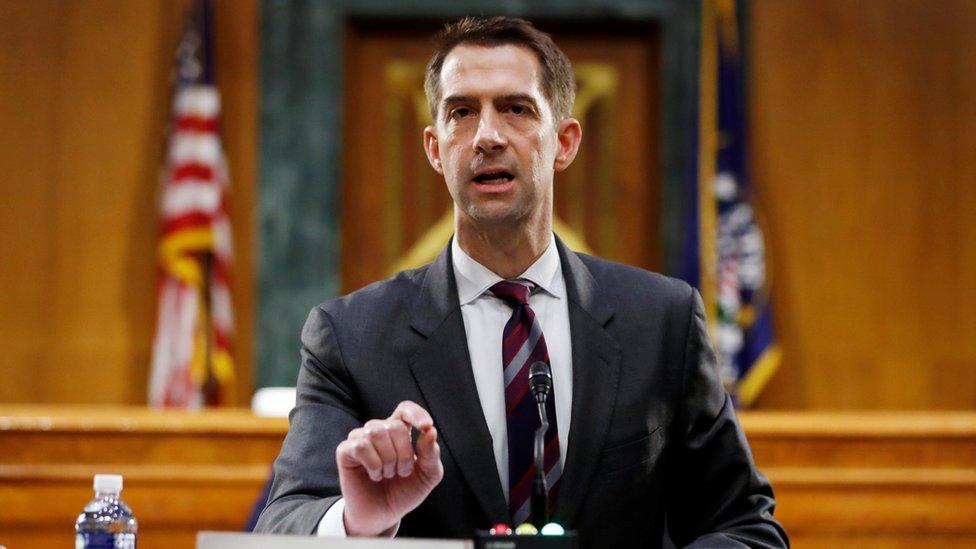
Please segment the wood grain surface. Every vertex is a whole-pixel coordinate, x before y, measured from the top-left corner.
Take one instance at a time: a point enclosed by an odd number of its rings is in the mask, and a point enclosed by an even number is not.
[[[5,380],[0,385],[0,402],[142,404],[145,400],[156,307],[156,249],[159,227],[156,201],[172,92],[171,78],[185,1],[105,1],[93,2],[0,2],[0,166],[0,297],[0,366]],[[236,257],[230,282],[236,315],[235,343],[239,393],[249,402],[253,364],[255,179],[256,175],[257,14],[256,1],[214,1],[215,70],[223,98],[222,130],[231,179],[230,213]]]
[[[197,530],[240,530],[267,476],[288,426],[286,420],[258,418],[239,410],[199,413],[153,411],[134,407],[76,407],[0,406],[0,500],[6,502],[0,520],[0,544],[27,549],[70,545],[74,518],[91,495],[92,475],[99,472],[121,473],[125,478],[124,498],[131,504],[140,522],[140,548],[191,548]],[[773,483],[778,502],[776,514],[790,534],[794,547],[949,547],[976,544],[976,413],[919,412],[883,413],[748,412],[740,414],[757,464]]]
[[[823,0],[815,2],[757,1],[751,3],[749,26],[749,95],[751,163],[767,236],[774,297],[774,315],[784,354],[783,365],[759,402],[759,407],[782,409],[976,409],[976,119],[976,3],[964,0],[941,0],[932,2]]]

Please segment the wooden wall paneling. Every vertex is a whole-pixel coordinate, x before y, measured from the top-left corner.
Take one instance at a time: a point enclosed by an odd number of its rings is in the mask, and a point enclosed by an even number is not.
[[[10,370],[30,371],[20,386],[6,385],[2,389],[4,401],[133,401],[137,391],[144,394],[145,376],[130,366],[136,361],[148,362],[148,338],[152,323],[153,253],[139,253],[140,249],[152,250],[154,230],[153,200],[156,175],[147,160],[160,157],[158,136],[165,121],[165,106],[154,66],[161,58],[163,18],[159,12],[143,5],[120,3],[36,5],[29,13],[14,14],[17,19],[2,18],[5,26],[16,27],[21,19],[51,21],[46,38],[53,39],[52,64],[36,63],[32,68],[53,84],[46,101],[25,90],[14,96],[16,108],[28,114],[25,123],[34,115],[55,121],[34,148],[14,163],[29,159],[33,165],[50,166],[50,172],[18,181],[4,177],[3,187],[47,188],[45,203],[20,219],[13,232],[3,234],[4,248],[30,242],[20,251],[28,262],[33,254],[43,254],[43,267],[18,280],[12,291],[27,287],[29,298],[6,310],[2,320],[14,328],[4,331],[3,349],[20,347],[24,350],[1,360],[27,359],[6,364]],[[25,203],[7,203],[10,210],[24,210]],[[5,125],[4,133],[18,134],[19,127]],[[19,50],[5,50],[4,55],[19,56]],[[35,234],[35,226],[47,229]]]
[[[237,406],[248,406],[254,388],[256,300],[256,248],[258,123],[258,73],[260,17],[257,0],[217,0],[214,4],[215,71],[223,102],[222,135],[229,166],[231,184],[230,207],[234,248],[234,260],[231,285],[235,316],[234,356],[236,363]]]
[[[764,215],[773,276],[774,312],[784,352],[784,364],[759,402],[759,407],[830,409],[973,409],[976,405],[976,200],[976,36],[976,4],[967,1],[917,2],[853,2],[829,0],[811,3],[756,2],[749,11],[751,150],[755,185]]]
[[[344,95],[347,115],[343,121],[343,172],[342,185],[341,254],[339,263],[343,293],[357,289],[369,283],[386,278],[389,266],[397,257],[399,249],[389,250],[388,237],[399,233],[402,237],[402,226],[390,227],[391,214],[416,207],[417,197],[389,197],[388,172],[403,166],[392,167],[387,148],[391,138],[402,140],[398,149],[404,158],[423,153],[422,135],[407,136],[402,127],[387,128],[389,106],[382,108],[385,97],[390,94],[385,77],[388,62],[392,60],[422,59],[429,46],[422,39],[423,31],[395,33],[349,25],[346,29]],[[443,185],[438,193],[428,199],[439,205],[438,218],[448,204],[449,196]],[[431,170],[425,161],[417,170]],[[418,227],[423,233],[428,227]],[[430,24],[431,33],[437,28]]]
[[[597,114],[609,123],[591,124],[583,117],[583,144],[605,162],[589,166],[589,173],[579,175],[591,186],[588,190],[576,194],[568,185],[573,170],[583,168],[578,161],[566,171],[556,175],[554,189],[557,199],[556,215],[581,234],[597,255],[658,272],[662,269],[660,224],[662,173],[660,161],[660,134],[655,130],[661,126],[659,111],[661,80],[659,27],[647,25],[635,30],[622,30],[610,36],[573,30],[571,26],[555,36],[574,65],[595,62],[615,71],[617,89],[598,108]],[[571,210],[591,200],[605,201],[600,207],[584,206],[584,224],[573,224]]]
[[[59,122],[55,108],[60,86],[58,75],[64,60],[63,41],[66,11],[62,3],[53,0],[45,2],[0,2],[0,20],[4,26],[0,36],[0,117],[0,164],[5,167],[0,182],[0,321],[0,367],[5,379],[0,389],[4,401],[20,394],[29,399],[38,393],[32,376],[44,365],[44,358],[37,343],[48,334],[49,318],[45,281],[54,264],[54,226],[44,213],[51,211],[56,197],[56,164],[50,161]],[[37,40],[36,36],[48,36],[48,40]]]
[[[2,3],[0,14],[3,125],[0,131],[3,164],[0,245],[3,293],[0,320],[0,362],[7,381],[0,386],[0,402],[145,403],[155,306],[157,222],[156,196],[171,98],[171,70],[185,2],[107,2],[89,3]],[[236,188],[231,215],[239,251],[233,288],[238,315],[238,348],[241,392],[249,396],[253,313],[252,254],[255,120],[256,12],[254,2],[217,2],[217,16],[226,22],[217,38],[217,66],[228,66],[224,96],[228,154]]]

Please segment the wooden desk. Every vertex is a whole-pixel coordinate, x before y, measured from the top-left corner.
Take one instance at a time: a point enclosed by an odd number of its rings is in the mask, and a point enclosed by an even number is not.
[[[144,408],[0,406],[0,527],[0,543],[14,549],[73,547],[74,522],[86,502],[92,497],[92,475],[99,472],[124,474],[123,498],[131,505],[139,522],[139,549],[193,548],[197,530],[240,530],[269,475],[271,465],[287,429],[287,420],[258,418],[246,411],[225,410],[196,413],[152,411]]]
[[[91,495],[91,476],[99,471],[125,475],[124,498],[131,504],[140,522],[139,548],[192,548],[197,530],[239,530],[261,488],[287,428],[287,421],[257,418],[245,411],[159,412],[136,408],[0,406],[0,543],[16,549],[71,547],[74,520]],[[796,547],[955,547],[976,545],[976,413],[814,413],[750,412],[741,414],[757,463],[772,481],[780,504],[777,511]]]
[[[784,523],[795,547],[976,547],[976,413],[886,413],[882,412],[820,413],[801,412],[793,413],[750,412],[740,414],[757,463],[772,482],[778,501],[776,516]]]

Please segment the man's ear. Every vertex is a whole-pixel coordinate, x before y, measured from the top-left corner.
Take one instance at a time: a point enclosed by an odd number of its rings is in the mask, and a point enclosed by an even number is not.
[[[568,118],[561,121],[557,127],[558,149],[554,164],[555,171],[562,171],[569,167],[577,155],[582,136],[581,126],[578,120],[574,118]]]
[[[428,161],[434,170],[439,174],[443,174],[443,171],[440,158],[439,143],[434,126],[427,126],[424,130],[423,138],[424,142],[424,147]]]

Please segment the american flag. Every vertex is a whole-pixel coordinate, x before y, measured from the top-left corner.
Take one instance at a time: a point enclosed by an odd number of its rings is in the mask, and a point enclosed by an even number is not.
[[[157,253],[160,268],[157,321],[149,386],[149,405],[156,407],[196,408],[233,403],[234,368],[231,350],[233,315],[228,280],[232,251],[230,226],[227,211],[228,181],[226,163],[218,130],[220,95],[213,83],[209,51],[210,2],[202,0],[195,3],[188,14],[177,52],[177,77],[167,153],[163,169],[160,208],[162,231]]]

